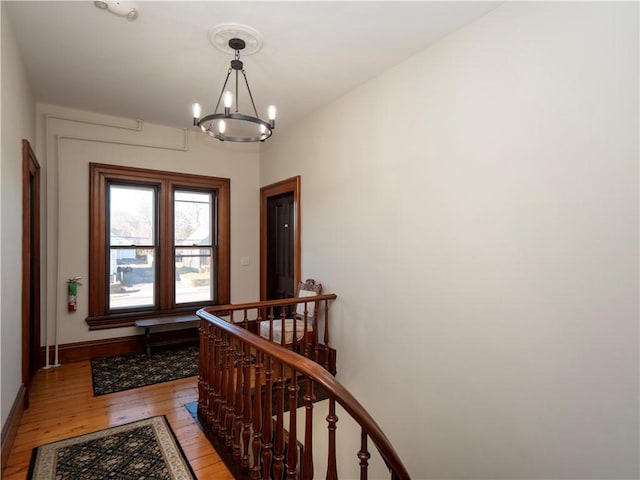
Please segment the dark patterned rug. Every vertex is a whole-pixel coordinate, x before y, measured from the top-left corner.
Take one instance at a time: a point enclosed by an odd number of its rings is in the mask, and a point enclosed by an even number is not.
[[[27,480],[96,480],[109,479],[132,480],[137,479],[162,480],[190,480],[196,477],[165,416],[158,416],[36,447],[33,451]]]
[[[148,360],[145,354],[136,354],[101,358],[91,360],[94,396],[102,395],[197,375],[198,371],[198,346],[188,346],[156,352]]]

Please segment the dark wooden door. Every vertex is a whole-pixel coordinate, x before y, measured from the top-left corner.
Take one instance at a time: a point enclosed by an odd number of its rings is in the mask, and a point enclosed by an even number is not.
[[[275,299],[290,298],[294,296],[294,199],[293,191],[269,197],[267,201],[267,299]]]

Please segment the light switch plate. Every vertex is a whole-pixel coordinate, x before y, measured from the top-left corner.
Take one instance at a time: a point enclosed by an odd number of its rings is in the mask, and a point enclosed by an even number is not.
[[[240,261],[240,265],[243,266],[248,266],[249,264],[249,256],[241,256]]]

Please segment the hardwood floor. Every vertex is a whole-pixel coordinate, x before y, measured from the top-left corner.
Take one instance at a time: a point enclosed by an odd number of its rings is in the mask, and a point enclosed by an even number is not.
[[[64,364],[57,368],[39,371],[34,377],[30,400],[30,408],[25,412],[6,466],[3,466],[2,478],[6,480],[25,479],[29,466],[32,450],[36,446],[122,424],[151,416],[162,415],[166,416],[198,478],[203,479],[229,480],[234,478],[183,404],[197,400],[197,377],[193,377],[106,395],[93,397],[90,361],[75,363]]]

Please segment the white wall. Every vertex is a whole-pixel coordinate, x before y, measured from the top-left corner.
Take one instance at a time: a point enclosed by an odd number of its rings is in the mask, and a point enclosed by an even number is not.
[[[395,445],[414,478],[638,478],[638,362],[638,3],[515,2],[506,4],[299,123],[294,129],[276,134],[261,150],[260,185],[301,174],[302,180],[302,276],[316,278],[339,297],[333,312],[332,343],[338,348],[338,376],[376,418]]]
[[[183,130],[144,123],[138,132],[138,124],[135,120],[107,116],[44,104],[37,104],[38,147],[39,157],[46,159],[47,273],[46,278],[47,300],[47,333],[49,345],[54,345],[57,334],[58,343],[64,344],[139,334],[134,327],[89,332],[85,319],[88,314],[88,235],[89,163],[93,162],[231,178],[231,301],[235,303],[253,300],[259,297],[258,240],[259,218],[258,150],[255,145],[223,144],[199,133],[189,132],[186,142]],[[83,277],[78,296],[78,311],[71,313],[66,310],[66,280],[74,275]],[[240,266],[240,256],[250,256],[250,266]]]
[[[1,90],[1,119],[0,208],[1,213],[0,228],[0,298],[1,378],[0,382],[2,426],[4,426],[21,384],[21,319],[22,199],[22,139],[27,139],[33,144],[35,136],[34,121],[35,104],[19,52],[10,20],[5,10],[6,6],[4,2],[0,2],[1,32],[1,69],[2,73]]]

